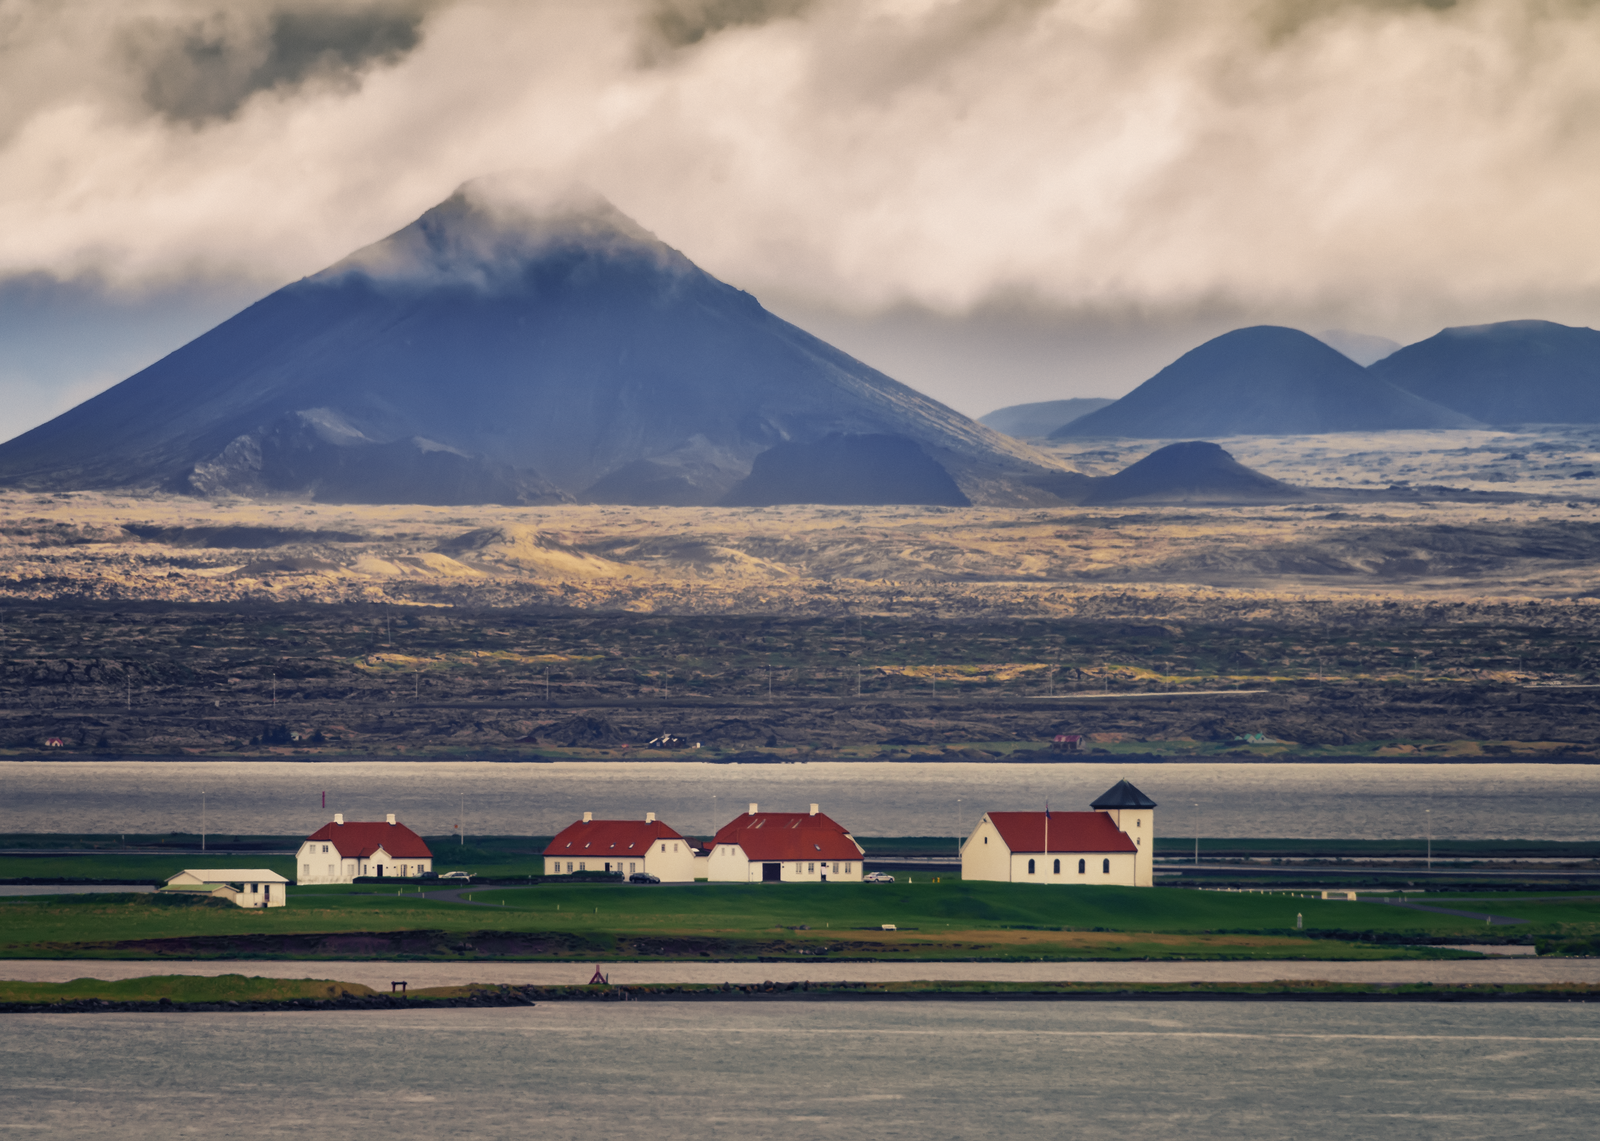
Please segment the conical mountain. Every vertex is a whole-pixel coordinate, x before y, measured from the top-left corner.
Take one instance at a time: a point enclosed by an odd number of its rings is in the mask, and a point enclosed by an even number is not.
[[[281,289],[121,384],[0,447],[0,483],[41,488],[149,487],[356,502],[511,503],[572,499],[626,503],[715,503],[750,472],[755,457],[775,445],[857,435],[900,437],[938,466],[976,503],[1058,502],[1047,488],[1066,474],[1056,462],[947,408],[767,312],[753,297],[706,274],[590,191],[550,188],[528,175],[504,175],[473,181],[408,227],[320,273]]]
[[[1051,438],[1112,437],[1157,438],[1254,434],[1276,435],[1472,426],[1471,418],[1403,390],[1304,332],[1275,325],[1237,329],[1198,346],[1112,405],[1068,423],[1051,434]]]
[[[1600,423],[1600,331],[1539,320],[1522,320],[1445,329],[1431,338],[1408,346],[1369,367],[1373,374],[1419,396],[1451,408],[1485,423],[1500,425],[1532,423]]]
[[[1237,462],[1231,454],[1213,442],[1189,441],[1164,446],[1114,475],[1097,480],[1082,501],[1083,505],[1137,503],[1280,503],[1302,499],[1303,491],[1265,475]]]

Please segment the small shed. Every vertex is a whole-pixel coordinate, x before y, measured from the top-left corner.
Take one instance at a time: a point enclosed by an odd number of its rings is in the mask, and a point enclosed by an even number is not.
[[[167,879],[162,891],[173,893],[184,892],[226,899],[243,908],[286,907],[286,888],[289,882],[286,878],[268,869],[223,869],[205,868],[183,870]]]

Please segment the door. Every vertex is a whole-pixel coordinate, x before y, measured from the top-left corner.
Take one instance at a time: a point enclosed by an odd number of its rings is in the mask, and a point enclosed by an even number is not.
[[[762,869],[762,882],[781,882],[781,863],[764,863]]]
[[[384,875],[384,867],[381,863],[376,866],[376,873],[379,878],[382,878]]]
[[[271,906],[271,884],[262,884],[263,898],[263,906]]]

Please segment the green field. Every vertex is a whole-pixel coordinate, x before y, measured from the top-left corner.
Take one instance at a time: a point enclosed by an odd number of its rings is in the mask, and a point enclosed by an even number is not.
[[[532,888],[473,888],[474,905],[436,899],[414,889],[371,888],[364,885],[291,888],[287,908],[251,912],[222,903],[155,896],[22,897],[0,900],[0,957],[102,957],[511,958],[528,959],[686,957],[730,959],[807,957],[965,959],[1107,958],[1363,958],[1450,954],[1399,941],[1420,936],[1474,941],[1487,935],[1573,939],[1600,935],[1600,899],[1591,894],[1551,900],[1498,892],[1476,904],[1453,896],[1433,901],[1533,919],[1529,925],[1488,931],[1480,920],[1362,902],[1327,901],[1286,895],[1104,887],[1043,889],[1034,886],[954,881],[884,885],[702,885],[646,888],[617,885],[550,884]]]

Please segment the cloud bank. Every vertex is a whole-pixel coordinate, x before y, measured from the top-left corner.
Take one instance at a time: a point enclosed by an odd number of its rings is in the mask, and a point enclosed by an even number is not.
[[[1519,316],[1538,299],[1600,301],[1600,5],[1582,0],[673,0],[265,0],[246,6],[214,0],[0,0],[0,279],[38,273],[146,290],[200,277],[277,284],[316,270],[409,221],[471,176],[521,166],[585,180],[713,273],[753,291],[865,314],[908,307],[957,314],[1006,305],[1056,313],[1307,312],[1363,317],[1422,312]]]

